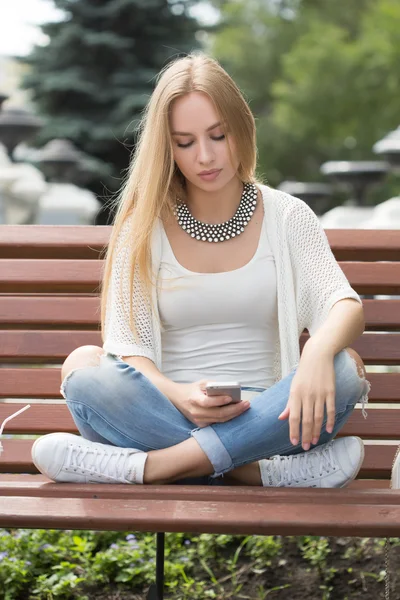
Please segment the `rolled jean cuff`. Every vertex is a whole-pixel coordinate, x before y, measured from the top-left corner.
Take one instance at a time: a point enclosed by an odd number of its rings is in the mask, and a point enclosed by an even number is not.
[[[233,469],[234,465],[230,455],[216,433],[211,426],[206,426],[208,427],[195,429],[191,431],[191,436],[194,437],[213,466],[214,470],[214,474],[210,478],[215,478],[220,476],[224,473]]]

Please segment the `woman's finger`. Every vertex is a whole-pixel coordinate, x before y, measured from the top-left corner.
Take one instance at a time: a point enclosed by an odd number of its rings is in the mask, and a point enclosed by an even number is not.
[[[312,444],[317,444],[321,433],[324,416],[325,402],[322,400],[319,401],[314,404],[314,421],[312,435]]]
[[[301,398],[297,396],[290,396],[288,404],[289,406],[289,432],[290,440],[293,445],[298,445],[300,437],[300,427],[301,405]]]
[[[302,446],[304,450],[309,450],[311,444],[313,427],[314,421],[314,409],[315,399],[311,397],[312,398],[307,398],[303,401],[302,406]]]
[[[286,407],[278,417],[279,420],[284,420],[288,418],[290,414],[290,408],[288,404]]]
[[[326,401],[327,419],[326,430],[328,433],[332,433],[335,423],[335,392],[332,392],[327,395]]]
[[[227,406],[212,406],[196,405],[195,413],[194,417],[198,420],[206,421],[209,424],[228,421],[240,415],[250,407],[250,402],[246,401],[238,403],[231,403]]]
[[[216,408],[222,406],[224,406],[231,403],[232,401],[231,397],[227,396],[209,396],[205,394],[204,396],[199,403],[202,407],[207,408]]]
[[[213,414],[218,422],[225,422],[232,419],[246,411],[250,406],[250,402],[246,401],[244,401],[237,403],[232,403],[228,406],[221,407],[217,410],[215,410]]]

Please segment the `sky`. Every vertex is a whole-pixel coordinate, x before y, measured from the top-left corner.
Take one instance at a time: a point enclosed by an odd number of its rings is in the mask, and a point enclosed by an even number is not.
[[[51,0],[0,0],[0,56],[24,55],[30,52],[31,48],[35,44],[45,43],[45,38],[38,27],[39,24],[49,22],[53,20],[59,20],[62,13],[56,10]]]
[[[28,54],[35,44],[46,44],[46,39],[38,25],[62,18],[62,12],[57,10],[54,6],[52,0],[0,0],[0,56],[15,56]],[[203,17],[204,22],[214,22],[214,11],[204,6],[199,6],[196,11],[197,15]]]

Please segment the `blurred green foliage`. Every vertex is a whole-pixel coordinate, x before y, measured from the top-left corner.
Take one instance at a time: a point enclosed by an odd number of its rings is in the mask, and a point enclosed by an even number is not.
[[[308,181],[322,180],[319,170],[321,163],[327,160],[378,160],[372,149],[373,144],[399,125],[400,59],[400,3],[396,0],[359,0],[353,3],[345,0],[217,0],[213,3],[221,10],[223,27],[214,37],[211,49],[245,93],[257,118],[259,154],[259,171],[273,186],[287,178]],[[392,189],[382,188],[382,194],[394,193],[396,187],[392,181]]]
[[[281,597],[280,592],[288,588],[284,598],[291,598],[295,592],[320,600],[332,600],[339,597],[339,587],[344,585],[347,592],[345,598],[378,597],[384,586],[384,540],[369,538],[331,538],[311,536],[290,537],[249,535],[243,536],[200,534],[168,533],[166,537],[165,556],[165,584],[166,598],[177,600],[203,600],[207,598],[222,600],[237,598],[252,600]],[[143,593],[154,580],[156,551],[154,534],[142,533],[65,530],[0,529],[0,600],[88,600],[92,598],[143,598]],[[399,538],[391,538],[392,569],[394,574],[397,570]],[[301,575],[301,589],[297,579]]]
[[[48,46],[36,48],[26,61],[32,66],[23,85],[29,89],[40,113],[48,119],[38,141],[39,145],[54,137],[67,137],[86,153],[96,157],[98,168],[90,188],[101,196],[117,190],[126,171],[135,139],[135,129],[155,84],[157,74],[171,57],[187,53],[205,42],[205,49],[219,60],[242,89],[256,117],[259,154],[259,174],[273,187],[286,179],[305,181],[323,181],[319,165],[328,160],[377,160],[372,151],[373,144],[399,125],[400,57],[400,3],[396,0],[263,0],[208,0],[221,14],[217,25],[209,28],[199,24],[190,12],[190,7],[201,4],[198,0],[52,0],[65,14],[64,22],[44,25],[42,30],[51,38]],[[391,176],[369,199],[372,204],[386,199],[398,192],[398,182]]]

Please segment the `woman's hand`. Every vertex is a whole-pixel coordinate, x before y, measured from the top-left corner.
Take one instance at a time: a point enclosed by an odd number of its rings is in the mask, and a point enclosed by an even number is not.
[[[216,423],[226,422],[238,416],[250,407],[250,403],[246,401],[236,403],[232,403],[232,399],[227,396],[208,396],[205,392],[205,387],[208,380],[202,380],[189,384],[178,384],[179,394],[175,399],[174,404],[187,419],[196,425],[201,428]]]
[[[324,409],[326,405],[327,416],[326,431],[332,433],[335,422],[335,383],[334,356],[329,352],[324,352],[306,344],[304,348],[298,368],[292,381],[288,403],[285,409],[278,418],[282,420],[289,418],[290,438],[292,444],[297,445],[300,440],[300,421],[302,425],[302,446],[304,450],[308,450],[311,443],[315,445],[320,437],[324,415]]]

